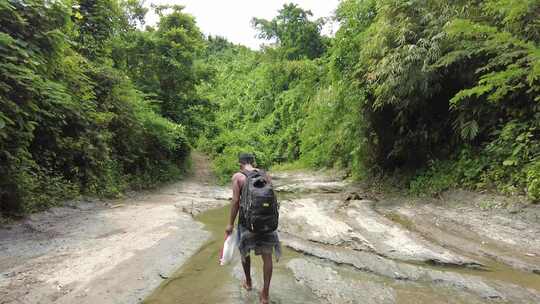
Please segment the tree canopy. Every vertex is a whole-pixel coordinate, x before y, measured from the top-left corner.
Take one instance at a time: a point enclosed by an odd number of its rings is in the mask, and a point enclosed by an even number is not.
[[[160,21],[154,26],[145,25],[144,19],[147,9],[140,0],[0,0],[0,200],[2,213],[14,214],[43,209],[60,201],[82,195],[118,196],[128,188],[148,187],[180,176],[192,146],[211,154],[216,171],[225,181],[237,168],[237,153],[254,152],[259,165],[318,168],[333,167],[346,171],[351,178],[392,178],[414,194],[434,194],[452,187],[495,190],[509,194],[525,194],[532,200],[540,200],[540,17],[540,2],[533,0],[464,0],[460,1],[388,0],[342,0],[333,17],[341,25],[333,38],[320,34],[324,22],[295,4],[285,4],[272,20],[254,18],[252,24],[259,36],[271,42],[258,52],[229,42],[223,37],[204,37],[193,18],[180,6],[154,6]]]
[[[140,31],[136,25],[142,24],[146,10],[139,1],[95,0],[66,1],[9,0],[0,2],[0,148],[0,200],[2,213],[18,213],[38,210],[52,205],[59,201],[83,194],[116,196],[129,187],[148,187],[179,176],[195,133],[192,122],[202,106],[194,88],[202,77],[196,70],[196,59],[204,45],[203,38],[192,17],[175,8],[171,11],[163,11],[159,27]]]
[[[311,11],[302,9],[297,4],[286,4],[279,11],[277,16],[271,20],[256,18],[252,18],[252,24],[258,31],[258,37],[269,40],[275,40],[281,52],[285,58],[290,60],[303,58],[312,59],[320,57],[325,51],[326,47],[325,42],[321,34],[321,30],[324,23],[322,19],[310,20],[313,15]]]
[[[412,193],[436,193],[450,187],[495,188],[505,193],[527,193],[531,199],[539,199],[540,138],[539,87],[538,13],[540,5],[537,1],[516,1],[502,0],[449,2],[445,1],[345,0],[340,3],[335,17],[341,25],[334,38],[320,37],[320,22],[309,20],[310,13],[293,4],[284,6],[273,20],[254,19],[253,23],[262,38],[275,39],[275,44],[261,52],[220,51],[210,57],[220,66],[216,84],[204,86],[221,106],[218,115],[219,134],[210,136],[205,145],[217,156],[216,167],[226,175],[233,170],[233,151],[250,149],[260,155],[262,164],[294,163],[298,166],[344,168],[353,177],[397,175]],[[307,41],[323,46],[325,38],[329,40],[326,48],[312,47]],[[222,81],[232,85],[221,86]]]

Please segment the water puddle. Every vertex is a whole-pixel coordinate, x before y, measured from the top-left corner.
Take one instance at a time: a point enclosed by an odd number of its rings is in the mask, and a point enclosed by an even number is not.
[[[195,218],[205,224],[205,229],[212,233],[211,240],[206,244],[169,278],[162,283],[143,303],[147,304],[188,303],[192,304],[235,303],[258,303],[258,291],[262,285],[262,262],[259,256],[252,256],[252,269],[254,284],[254,290],[248,293],[239,286],[243,277],[242,269],[239,260],[227,266],[219,266],[218,257],[223,241],[225,224],[229,213],[229,206],[205,212]],[[274,269],[271,290],[271,303],[317,303],[321,302],[304,286],[297,283],[291,272],[285,265],[293,258],[301,257],[302,255],[284,247],[283,255],[278,263],[274,263]]]
[[[230,273],[218,265],[218,256],[221,244],[221,240],[216,237],[223,234],[223,224],[226,220],[224,208],[204,212],[195,219],[204,223],[208,231],[212,233],[212,238],[178,270],[168,279],[163,282],[143,303],[218,303],[219,301],[227,298],[227,294],[217,294],[227,290],[224,286],[231,285],[232,279]]]

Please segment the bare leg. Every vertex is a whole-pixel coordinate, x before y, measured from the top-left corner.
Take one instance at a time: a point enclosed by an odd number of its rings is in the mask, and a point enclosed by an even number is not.
[[[250,268],[250,257],[249,255],[242,260],[242,264],[245,276],[245,280],[243,283],[243,287],[248,291],[252,289],[252,284]]]
[[[262,254],[263,266],[264,287],[261,293],[261,303],[265,304],[269,303],[269,291],[272,274],[273,269],[272,254]]]

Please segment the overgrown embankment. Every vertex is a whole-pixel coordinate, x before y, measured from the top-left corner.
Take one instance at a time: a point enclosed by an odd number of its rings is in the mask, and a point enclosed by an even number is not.
[[[139,1],[110,0],[50,1],[29,0],[25,1],[0,1],[0,214],[18,214],[46,208],[62,200],[82,194],[115,196],[129,187],[147,187],[179,176],[197,131],[195,118],[204,107],[192,108],[198,99],[194,87],[201,77],[195,70],[193,61],[205,42],[192,17],[183,13],[179,7],[157,7],[161,22],[155,27],[141,30],[146,10]]]
[[[293,5],[286,5],[273,20],[253,19],[260,36],[277,42],[257,53],[219,40],[211,41],[207,60],[216,68],[216,77],[201,87],[203,94],[220,105],[215,125],[211,126],[201,145],[214,154],[216,167],[220,174],[227,177],[236,167],[236,153],[245,150],[254,152],[262,166],[294,162],[301,167],[345,167],[353,177],[372,175],[394,175],[402,178],[413,194],[436,193],[452,187],[479,189],[492,188],[507,194],[526,193],[531,200],[540,199],[540,58],[539,54],[540,28],[537,18],[540,7],[538,1],[449,1],[347,0],[340,3],[335,15],[341,26],[333,39],[321,35],[322,20],[312,20],[310,12]]]
[[[143,28],[146,9],[139,0],[97,0],[23,1],[9,0],[0,2],[0,211],[11,214],[43,209],[59,201],[82,194],[114,196],[131,187],[145,187],[179,176],[191,145],[196,144],[213,155],[217,172],[225,179],[237,168],[236,157],[241,150],[255,153],[261,167],[291,163],[299,167],[344,167],[353,178],[396,175],[413,194],[437,193],[456,186],[477,189],[493,188],[508,194],[525,194],[532,200],[540,200],[540,67],[538,1],[476,0],[457,1],[342,0],[334,15],[341,26],[333,38],[321,34],[324,19],[313,20],[310,13],[293,4],[286,5],[273,20],[253,19],[260,36],[274,42],[258,52],[236,46],[219,37],[203,37],[194,20],[178,6],[155,6],[159,24]]]

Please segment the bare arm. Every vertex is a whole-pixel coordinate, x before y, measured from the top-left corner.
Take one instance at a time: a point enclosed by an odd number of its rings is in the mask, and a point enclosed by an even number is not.
[[[231,207],[229,221],[225,233],[229,234],[232,232],[235,220],[239,210],[240,204],[240,193],[241,185],[240,178],[237,173],[233,176],[232,181],[233,196],[232,197]]]

